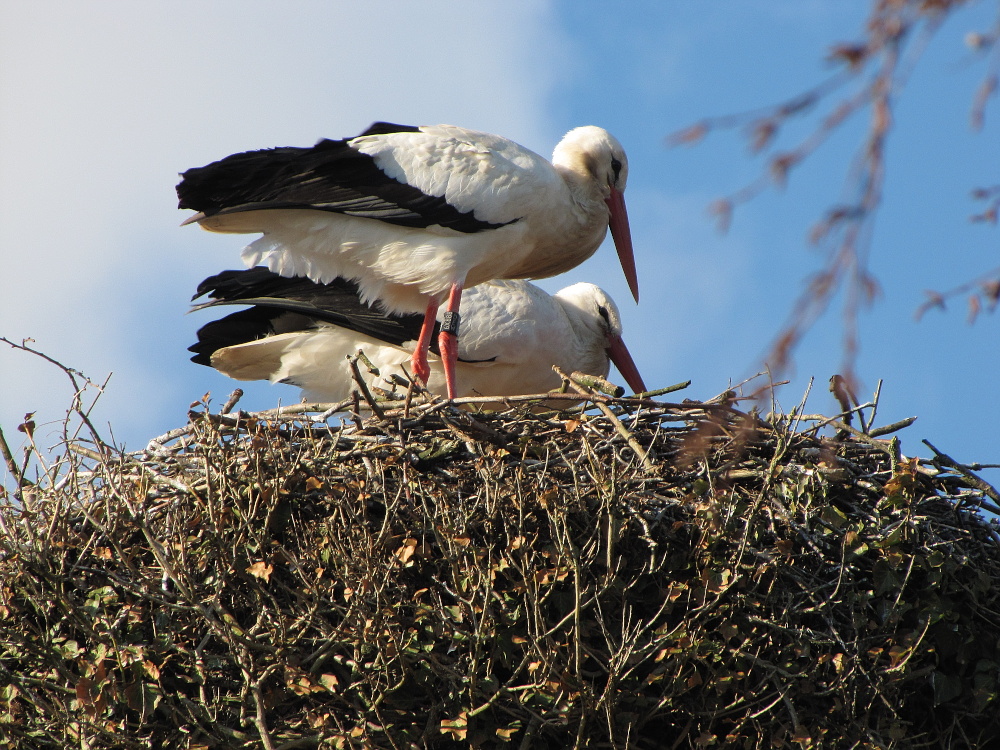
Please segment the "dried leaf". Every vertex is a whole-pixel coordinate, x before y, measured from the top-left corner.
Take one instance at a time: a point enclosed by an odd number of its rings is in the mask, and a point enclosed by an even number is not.
[[[36,425],[33,419],[35,412],[25,414],[23,423],[17,426],[17,430],[27,435],[30,439],[33,435]]]
[[[415,538],[407,538],[399,548],[395,550],[394,555],[401,563],[406,564],[414,554],[416,550],[418,542]]]
[[[943,295],[932,290],[924,290],[924,293],[927,298],[917,309],[915,313],[915,319],[919,321],[927,310],[934,308],[944,311],[946,309],[945,304],[945,299]]]
[[[832,656],[831,662],[835,669],[838,674],[842,674],[844,669],[844,665],[845,655],[842,653],[838,653]]]
[[[981,304],[979,296],[976,294],[970,294],[968,298],[968,307],[967,322],[970,324],[974,323],[978,316],[981,310]]]
[[[798,743],[804,746],[808,746],[812,744],[812,738],[808,730],[803,727],[797,727],[791,738],[794,742]]]
[[[994,310],[1000,298],[1000,279],[997,279],[985,282],[981,286],[983,296],[987,299],[990,311]]]
[[[964,40],[965,44],[972,50],[977,51],[990,46],[992,44],[991,37],[981,33],[975,32],[969,32],[965,35]]]
[[[750,134],[750,147],[752,152],[757,153],[764,149],[770,143],[777,132],[778,128],[777,123],[772,119],[769,118],[758,121],[752,126]]]
[[[247,567],[246,572],[259,579],[263,580],[268,583],[274,567],[264,561],[259,561]]]
[[[982,212],[971,216],[970,220],[974,222],[982,222],[989,223],[994,225],[998,223],[998,211],[1000,207],[994,205]]]
[[[88,706],[92,704],[94,687],[93,681],[85,677],[81,677],[77,682],[75,686],[76,697],[82,706]]]
[[[693,145],[701,140],[707,134],[709,127],[706,122],[702,122],[676,132],[667,137],[667,142],[669,146],[686,145]]]
[[[719,199],[710,204],[708,210],[709,214],[715,219],[717,227],[723,233],[727,232],[731,225],[733,210],[733,205],[731,201],[727,199]]]
[[[853,70],[858,71],[863,65],[869,54],[868,45],[861,43],[850,44],[842,43],[834,46],[830,51],[828,55],[828,59],[845,64]]]
[[[786,184],[788,172],[801,160],[801,155],[796,152],[787,152],[774,157],[771,161],[769,168],[773,179],[778,185],[783,187]]]
[[[458,740],[465,740],[467,735],[468,728],[467,723],[467,713],[462,711],[457,718],[451,720],[445,719],[441,719],[440,730],[441,734],[451,734],[453,739]]]
[[[982,82],[975,96],[972,110],[971,121],[972,128],[977,131],[982,129],[985,119],[985,113],[987,101],[996,94],[1000,82],[996,73],[986,77]]]
[[[871,275],[867,273],[862,273],[858,281],[859,286],[862,296],[862,301],[867,305],[871,305],[881,294],[881,287],[877,280]]]

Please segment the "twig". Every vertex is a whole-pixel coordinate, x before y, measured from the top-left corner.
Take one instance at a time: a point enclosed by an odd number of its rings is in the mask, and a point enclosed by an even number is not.
[[[879,403],[881,391],[883,384],[883,380],[879,379],[877,383],[875,391],[871,400],[871,412],[866,422],[863,412],[859,412],[859,418],[862,423],[862,428],[864,432],[870,432],[871,426],[875,420]]]
[[[856,413],[860,414],[863,409],[868,408],[873,405],[870,403],[864,403],[857,406],[847,412],[843,412],[830,417],[820,414],[806,414],[798,415],[798,420],[803,421],[812,421],[817,423],[808,429],[814,433],[826,426],[843,424],[849,427],[851,426],[845,418],[850,413]],[[865,434],[864,431],[854,430],[850,434]],[[843,439],[843,436],[836,439]]]
[[[644,399],[648,399],[656,396],[663,395],[685,389],[691,385],[692,380],[687,380],[673,385],[662,388],[636,394],[630,398]]]
[[[19,487],[33,486],[33,483],[26,479],[11,452],[8,444],[1,428],[0,429],[0,454],[1,452],[8,470],[16,480]]]
[[[14,348],[34,355],[52,364],[62,371],[69,379],[72,385],[74,393],[71,410],[78,415],[83,423],[87,426],[91,433],[96,438],[98,432],[95,426],[91,423],[88,413],[81,408],[81,395],[86,385],[92,385],[101,392],[103,386],[98,386],[80,371],[70,368],[48,355],[29,346],[24,342],[18,344],[0,335],[0,341],[5,343]],[[81,386],[77,379],[77,375],[85,381],[85,385]]]
[[[793,431],[797,430],[799,425],[804,417],[803,416],[806,404],[811,393],[814,383],[814,378],[810,377],[802,397],[797,407],[792,410],[793,420],[791,427]],[[772,386],[771,390],[772,396],[772,411],[774,411],[774,403],[773,398],[774,390]]]
[[[921,441],[930,448],[935,454],[935,461],[943,465],[956,470],[971,482],[974,488],[981,491],[996,502],[1000,504],[1000,494],[991,484],[974,474],[964,465],[956,461],[948,455],[940,451],[931,443],[925,439]]]
[[[356,391],[352,391],[352,408],[350,412],[350,417],[356,428],[360,431],[362,428],[360,413],[360,397],[359,392],[355,390]]]
[[[612,423],[617,431],[626,441],[639,457],[648,473],[655,471],[655,465],[651,460],[647,453],[633,436],[602,400],[595,400],[596,405]],[[573,389],[590,399],[596,399],[596,395],[590,392],[567,375],[557,366],[553,366],[553,370],[561,377],[568,382]]]
[[[385,414],[373,397],[361,374],[357,364],[359,357],[364,357],[363,353],[359,350],[357,354],[348,358],[352,373],[353,378],[366,402],[372,411],[378,418],[382,422],[385,418]],[[365,361],[371,370],[372,366],[365,356]]]
[[[243,390],[237,387],[231,394],[222,408],[221,413],[230,413],[244,394]]]
[[[263,697],[261,690],[261,685],[270,675],[274,671],[279,668],[278,665],[271,665],[250,687],[253,698],[256,711],[253,717],[253,722],[257,729],[263,745],[266,750],[275,750],[267,725],[266,717],[268,712]]]
[[[66,447],[71,452],[96,461],[100,461],[107,460],[107,456],[82,446],[76,443],[68,443]]]
[[[893,468],[900,459],[898,448],[898,438],[894,438],[890,441],[880,441],[842,422],[835,420],[829,420],[829,424],[849,434],[858,440],[875,448],[887,454],[893,462]]]
[[[356,356],[366,367],[369,371],[369,372],[377,377],[380,375],[380,371],[365,354],[362,349],[358,349]]]
[[[576,382],[590,390],[595,390],[613,397],[621,397],[625,392],[624,388],[612,383],[605,378],[580,372],[575,371],[571,374],[571,378]]]
[[[869,437],[875,438],[884,435],[890,434],[911,425],[917,420],[916,415],[881,427],[869,430]]]

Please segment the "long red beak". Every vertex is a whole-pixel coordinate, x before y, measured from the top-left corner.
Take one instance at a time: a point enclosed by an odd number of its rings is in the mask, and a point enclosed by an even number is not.
[[[631,291],[636,302],[639,298],[637,276],[629,224],[623,193],[611,186],[611,192],[606,201],[610,211],[609,225],[617,250],[622,267]]]
[[[642,393],[647,390],[632,358],[622,338],[617,337],[609,337],[609,343],[607,349],[609,357],[634,393]]]

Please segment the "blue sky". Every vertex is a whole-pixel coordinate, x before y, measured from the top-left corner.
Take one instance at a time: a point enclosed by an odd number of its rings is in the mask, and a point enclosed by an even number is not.
[[[187,406],[208,391],[219,404],[238,384],[188,361],[187,347],[212,313],[185,315],[193,288],[206,276],[238,265],[243,240],[181,227],[174,194],[177,173],[237,151],[352,135],[377,119],[408,123],[452,123],[506,135],[547,156],[564,132],[580,124],[601,124],[621,139],[631,159],[627,197],[640,279],[641,305],[633,304],[610,245],[569,274],[540,283],[551,292],[581,279],[602,285],[622,307],[626,339],[650,388],[692,378],[689,398],[708,398],[759,370],[760,359],[820,258],[805,240],[810,227],[841,194],[844,173],[864,123],[855,121],[792,176],[786,189],[767,192],[738,211],[728,234],[716,232],[706,206],[755,178],[763,162],[751,157],[739,133],[718,133],[695,147],[667,148],[664,136],[706,116],[738,112],[783,100],[825,77],[828,46],[860,34],[868,2],[838,0],[764,0],[742,3],[635,2],[623,7],[593,2],[294,2],[281,5],[253,0],[81,3],[37,0],[4,5],[0,30],[0,336],[34,339],[37,348],[99,381],[114,373],[94,417],[131,450],[184,421]],[[997,265],[998,229],[967,221],[977,209],[969,190],[1000,183],[1000,111],[994,106],[981,133],[970,132],[968,113],[983,71],[962,41],[967,31],[987,29],[996,4],[981,3],[951,19],[931,45],[900,102],[890,148],[885,203],[876,228],[871,260],[883,294],[863,319],[859,373],[867,393],[883,378],[880,423],[917,414],[918,422],[901,434],[904,453],[928,455],[922,437],[963,461],[1000,462],[1000,450],[992,438],[1000,410],[992,394],[998,366],[995,316],[967,326],[962,301],[914,322],[924,288],[947,289]],[[0,425],[13,443],[23,413],[36,411],[43,443],[57,441],[56,424],[72,397],[65,376],[33,358],[0,345]],[[809,404],[813,412],[836,409],[825,383],[841,364],[839,307],[834,306],[798,350],[792,384],[778,392],[785,409],[798,403],[810,375],[818,380]],[[246,385],[245,409],[297,401],[292,387]]]

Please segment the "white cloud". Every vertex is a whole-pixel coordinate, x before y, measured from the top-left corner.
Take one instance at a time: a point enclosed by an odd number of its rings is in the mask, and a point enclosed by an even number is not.
[[[547,3],[365,2],[298,2],[281,4],[251,0],[200,2],[107,0],[97,3],[37,0],[7,5],[0,36],[0,244],[4,265],[0,285],[0,334],[16,340],[31,336],[38,348],[100,380],[110,371],[116,372],[99,413],[132,445],[182,419],[188,401],[210,387],[223,395],[232,384],[187,362],[185,348],[203,319],[183,316],[191,291],[204,276],[238,264],[239,240],[182,228],[173,190],[178,172],[239,150],[279,145],[307,145],[320,137],[348,136],[378,119],[415,123],[452,122],[504,134],[544,152],[557,138],[545,116],[545,104],[563,71],[562,45]],[[66,376],[0,344],[0,424],[10,433],[25,411],[37,409],[57,418],[70,398]]]

